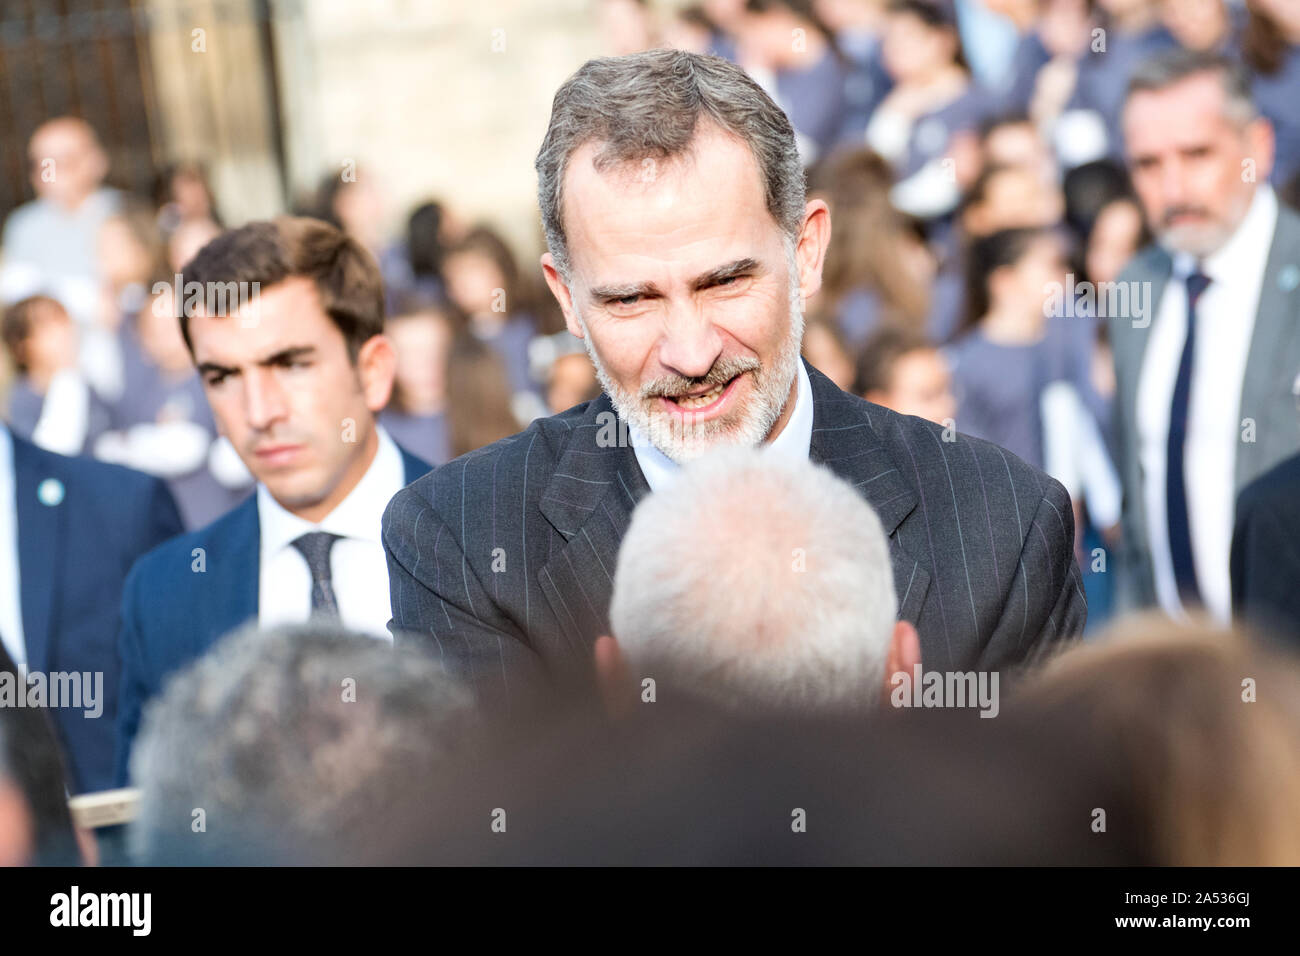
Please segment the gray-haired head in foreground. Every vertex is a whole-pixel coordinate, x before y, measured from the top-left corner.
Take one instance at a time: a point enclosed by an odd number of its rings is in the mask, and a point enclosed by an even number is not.
[[[548,245],[558,272],[568,280],[570,265],[564,227],[562,185],[570,156],[588,141],[601,144],[594,161],[598,172],[649,159],[662,160],[688,151],[700,120],[710,121],[745,142],[754,154],[765,189],[767,209],[788,237],[796,237],[803,223],[806,200],[805,179],[792,127],[785,114],[743,70],[721,58],[674,50],[654,50],[630,55],[589,60],[560,87],[554,98],[549,126],[536,160],[539,204]]]
[[[142,791],[139,815],[132,832],[132,850],[145,861],[280,862],[358,862],[401,841],[401,835],[387,832],[388,812],[435,776],[465,738],[473,716],[468,692],[446,675],[436,660],[420,652],[346,631],[307,625],[264,630],[251,627],[227,637],[194,665],[171,680],[147,714],[132,759],[132,776]]]
[[[1181,48],[1154,56],[1141,62],[1130,76],[1127,92],[1126,101],[1138,93],[1163,91],[1192,77],[1208,73],[1217,77],[1223,89],[1225,115],[1239,125],[1246,125],[1259,115],[1253,96],[1251,76],[1245,66],[1235,59],[1214,52],[1187,50]]]
[[[872,704],[882,692],[895,621],[896,605],[887,539],[876,513],[854,488],[823,467],[804,460],[784,460],[767,449],[728,448],[687,465],[671,487],[647,496],[637,507],[619,553],[610,615],[612,629],[638,680],[655,677],[660,699],[673,690],[739,709],[852,709]]]

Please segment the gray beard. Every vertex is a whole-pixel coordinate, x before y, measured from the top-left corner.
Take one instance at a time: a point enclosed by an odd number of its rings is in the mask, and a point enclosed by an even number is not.
[[[690,415],[682,416],[654,410],[658,398],[638,396],[620,387],[607,372],[596,352],[585,323],[579,315],[585,333],[583,342],[601,384],[618,414],[632,428],[634,444],[645,439],[672,461],[682,464],[700,457],[714,448],[726,446],[756,447],[765,440],[785,409],[798,371],[804,322],[796,270],[791,268],[789,331],[771,367],[753,369],[757,389],[752,400],[728,421],[716,420],[694,424]]]

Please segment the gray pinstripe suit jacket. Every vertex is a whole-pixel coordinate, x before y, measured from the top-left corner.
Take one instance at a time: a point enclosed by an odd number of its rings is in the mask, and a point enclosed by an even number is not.
[[[649,491],[630,446],[598,447],[597,435],[613,406],[605,395],[559,415],[536,421],[523,432],[441,466],[394,496],[383,518],[383,537],[388,559],[395,640],[427,642],[452,670],[470,679],[481,693],[511,701],[535,678],[582,692],[592,689],[591,646],[608,628],[608,610],[619,545],[636,502]],[[945,443],[940,426],[881,408],[842,391],[809,365],[814,404],[811,456],[857,487],[877,512],[889,537],[900,616],[918,626],[925,670],[1000,669],[1020,662],[1083,630],[1087,609],[1073,552],[1073,522],[1069,496],[1059,483],[995,445],[962,435]]]

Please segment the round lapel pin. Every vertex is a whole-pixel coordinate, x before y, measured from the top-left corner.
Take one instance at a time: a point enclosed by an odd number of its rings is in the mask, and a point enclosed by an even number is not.
[[[65,488],[62,482],[54,478],[47,478],[40,483],[37,490],[38,500],[45,505],[52,507],[59,505],[65,497]]]
[[[1287,292],[1293,291],[1300,286],[1300,266],[1293,264],[1289,264],[1279,271],[1278,278],[1278,284],[1280,289]]]

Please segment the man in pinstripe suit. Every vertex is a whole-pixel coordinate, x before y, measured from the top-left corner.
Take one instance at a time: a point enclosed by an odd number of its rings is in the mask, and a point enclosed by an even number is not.
[[[678,466],[718,446],[770,444],[777,453],[822,462],[856,487],[876,511],[888,537],[900,618],[917,626],[926,670],[998,669],[1015,665],[1080,632],[1087,612],[1074,555],[1070,500],[1060,484],[995,446],[882,408],[845,393],[799,357],[803,300],[817,291],[831,226],[827,206],[807,198],[790,122],[763,91],[739,69],[717,58],[661,50],[589,62],[560,88],[537,163],[540,202],[549,250],[541,265],[572,333],[584,339],[605,394],[435,470],[395,496],[383,517],[395,636],[427,643],[448,666],[506,708],[529,696],[535,682],[571,693],[593,692],[592,643],[609,629],[608,614],[618,547],[638,499],[671,483]]]

